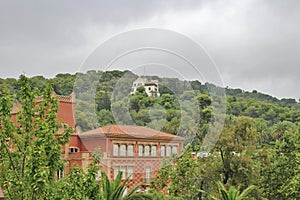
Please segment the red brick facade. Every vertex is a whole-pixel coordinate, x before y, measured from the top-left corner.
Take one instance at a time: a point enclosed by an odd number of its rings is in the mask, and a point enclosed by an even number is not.
[[[162,160],[169,157],[172,153],[179,154],[181,153],[183,138],[157,131],[149,128],[136,126],[127,126],[111,125],[76,135],[78,140],[80,139],[83,150],[92,153],[96,148],[100,148],[102,153],[102,161],[101,159],[102,170],[113,180],[118,171],[122,171],[125,178],[129,176],[130,177],[129,184],[134,185],[141,182],[149,183],[150,179],[154,177],[161,164]]]
[[[92,154],[98,147],[102,152],[101,169],[113,180],[118,171],[122,171],[125,179],[128,175],[130,177],[129,184],[129,188],[141,182],[148,184],[151,178],[153,178],[158,170],[163,159],[168,157],[173,153],[180,154],[183,143],[183,138],[144,127],[134,126],[124,126],[112,125],[82,133],[75,133],[70,136],[69,142],[62,147],[62,159],[66,161],[64,175],[74,165],[81,167],[85,170],[92,161]],[[59,102],[58,117],[63,123],[76,129],[75,124],[75,96],[73,93],[69,96],[64,96],[52,94],[58,98]],[[16,123],[16,114],[21,108],[20,104],[15,103],[12,109],[12,118]],[[0,189],[0,200],[1,198],[1,191]],[[41,100],[37,100],[38,104]]]

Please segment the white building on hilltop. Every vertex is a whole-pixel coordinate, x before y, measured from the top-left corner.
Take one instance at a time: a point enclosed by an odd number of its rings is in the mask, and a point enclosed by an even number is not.
[[[159,87],[158,80],[151,80],[149,83],[146,78],[144,78],[138,77],[133,83],[131,91],[130,95],[131,94],[135,94],[137,90],[137,88],[143,86],[145,89],[145,91],[149,98],[150,97],[159,97],[160,95],[159,91]]]

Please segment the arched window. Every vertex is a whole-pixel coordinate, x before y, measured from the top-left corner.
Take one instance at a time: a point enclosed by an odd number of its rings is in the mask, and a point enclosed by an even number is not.
[[[177,146],[173,146],[172,149],[172,153],[177,154],[178,154],[178,147]]]
[[[147,144],[144,148],[144,156],[150,156],[150,146],[148,145]]]
[[[139,156],[143,156],[143,145],[139,145],[138,148],[139,146],[138,150],[138,154]]]
[[[169,144],[166,149],[166,155],[167,157],[171,156],[172,148]]]
[[[155,145],[151,146],[151,156],[154,156],[154,158],[157,154],[157,147],[158,146]]]
[[[165,145],[162,145],[161,148],[161,155],[163,158],[166,154],[166,149]]]
[[[120,147],[120,156],[126,156],[126,145],[125,144],[121,144]]]
[[[113,147],[113,156],[118,156],[119,154],[119,145],[118,144],[114,144]]]
[[[133,149],[134,146],[131,144],[129,144],[127,148],[127,156],[133,156],[133,151],[134,147]]]

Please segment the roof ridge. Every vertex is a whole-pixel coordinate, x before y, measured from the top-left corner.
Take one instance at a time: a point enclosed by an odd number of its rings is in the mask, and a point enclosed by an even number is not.
[[[125,136],[125,135],[135,137],[148,137],[150,138],[155,137],[159,138],[180,139],[185,140],[184,137],[179,136],[168,133],[162,132],[163,131],[153,129],[149,127],[144,126],[130,125],[126,125],[110,124],[112,125],[107,125],[99,128],[97,129],[91,130],[84,133],[83,134],[102,134],[106,135]]]

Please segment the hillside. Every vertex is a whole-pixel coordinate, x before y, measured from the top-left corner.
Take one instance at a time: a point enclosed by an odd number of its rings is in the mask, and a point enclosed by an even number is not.
[[[249,117],[258,121],[268,128],[272,128],[273,125],[285,121],[295,123],[300,122],[300,108],[295,99],[278,99],[269,95],[254,91],[251,92],[240,89],[222,88],[209,83],[202,83],[197,80],[193,81],[184,81],[174,78],[163,78],[155,76],[147,76],[148,80],[159,80],[161,97],[157,98],[148,98],[144,93],[138,93],[134,95],[129,95],[132,83],[138,76],[128,71],[109,71],[105,72],[92,70],[86,73],[66,74],[58,74],[53,78],[46,79],[42,76],[30,77],[31,85],[35,87],[41,92],[48,82],[52,83],[54,89],[57,94],[68,95],[74,90],[77,96],[76,114],[77,118],[77,124],[84,130],[92,129],[101,126],[114,123],[134,124],[159,129],[169,133],[177,134],[175,133],[183,134],[193,129],[193,124],[206,123],[216,120],[217,115],[216,110],[226,111],[227,117],[231,116],[234,117],[244,116]],[[17,99],[18,97],[17,92],[19,88],[18,80],[12,78],[0,79],[0,88],[2,92],[6,86]],[[199,107],[201,119],[197,119],[193,106]],[[189,122],[194,122],[186,125],[184,121]],[[192,107],[189,103],[193,103]]]
[[[84,131],[111,124],[145,126],[168,133],[179,135],[185,138],[183,154],[179,155],[175,154],[163,162],[161,168],[151,184],[152,192],[162,195],[160,191],[165,190],[169,191],[169,198],[161,196],[157,199],[169,199],[173,196],[183,199],[190,199],[196,196],[200,199],[208,199],[210,195],[216,196],[220,190],[215,185],[221,183],[240,193],[249,186],[253,188],[248,199],[299,199],[300,173],[299,169],[300,155],[299,133],[300,111],[299,104],[293,99],[280,99],[255,91],[249,92],[238,89],[222,88],[209,83],[201,83],[197,81],[183,81],[173,78],[145,77],[149,80],[157,80],[159,84],[159,90],[160,96],[155,98],[148,96],[145,90],[150,90],[148,86],[138,88],[135,94],[130,94],[132,83],[137,79],[136,75],[128,71],[110,71],[106,72],[90,71],[86,73],[68,74],[58,74],[55,78],[47,79],[41,76],[30,78],[32,86],[36,88],[37,94],[44,90],[47,83],[52,83],[54,89],[57,94],[69,95],[73,90],[76,94],[76,123]],[[18,93],[20,84],[18,80],[11,78],[0,81],[1,96],[10,95],[15,99],[21,98]],[[176,167],[171,166],[176,163]]]

